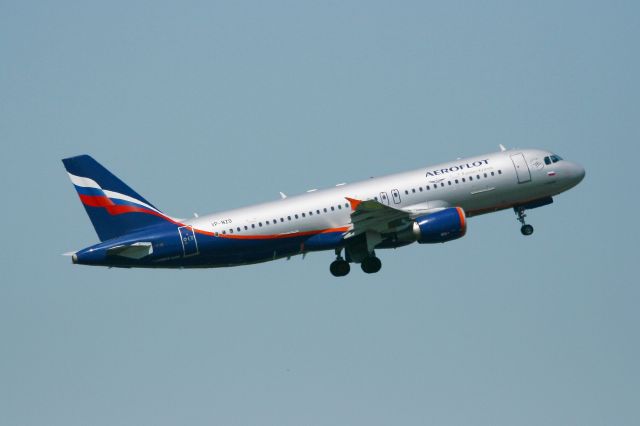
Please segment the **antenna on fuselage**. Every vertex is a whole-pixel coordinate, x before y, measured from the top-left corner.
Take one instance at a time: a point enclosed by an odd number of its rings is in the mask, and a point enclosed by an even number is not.
[[[286,199],[287,197],[287,195],[282,192],[279,192],[279,193],[281,197],[281,199]]]
[[[507,150],[504,146],[505,145],[499,144],[499,149],[500,147],[501,152],[503,152]]]

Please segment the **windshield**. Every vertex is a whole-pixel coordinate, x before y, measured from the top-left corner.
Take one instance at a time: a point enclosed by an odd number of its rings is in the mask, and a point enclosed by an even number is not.
[[[545,157],[544,160],[546,165],[551,165],[549,164],[555,163],[559,161],[564,160],[560,156],[553,154],[553,155]]]

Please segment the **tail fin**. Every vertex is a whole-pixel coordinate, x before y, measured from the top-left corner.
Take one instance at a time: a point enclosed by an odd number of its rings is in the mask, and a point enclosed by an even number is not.
[[[162,213],[153,205],[88,155],[81,155],[62,160],[72,182],[101,241],[111,239],[145,227],[166,222],[172,222],[172,219]]]

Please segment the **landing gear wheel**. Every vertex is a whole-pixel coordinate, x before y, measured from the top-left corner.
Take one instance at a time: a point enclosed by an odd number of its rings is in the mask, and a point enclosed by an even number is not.
[[[348,262],[342,259],[338,259],[330,264],[330,271],[333,276],[338,277],[346,276],[350,271],[350,266]]]
[[[521,229],[521,231],[522,235],[527,236],[533,234],[534,230],[533,226],[528,224],[526,224],[525,219],[526,218],[525,209],[521,207],[514,207],[514,210],[517,216],[517,220],[522,224]]]
[[[380,259],[374,256],[369,256],[364,259],[361,264],[361,267],[364,272],[370,274],[378,272],[381,268],[381,263]]]
[[[534,230],[533,226],[528,224],[526,224],[521,227],[521,231],[522,235],[528,236],[532,234],[533,234]]]

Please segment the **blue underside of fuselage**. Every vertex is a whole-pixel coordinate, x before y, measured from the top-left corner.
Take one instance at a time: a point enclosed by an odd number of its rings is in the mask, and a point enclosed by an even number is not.
[[[77,264],[118,267],[175,268],[198,268],[236,266],[263,262],[313,251],[329,250],[343,246],[343,232],[327,232],[310,235],[296,235],[274,236],[266,238],[260,236],[237,238],[210,235],[196,231],[194,241],[184,243],[178,226],[167,224],[150,228],[97,244],[77,252],[74,259]],[[153,247],[153,253],[138,259],[111,254],[109,249],[149,241]]]

